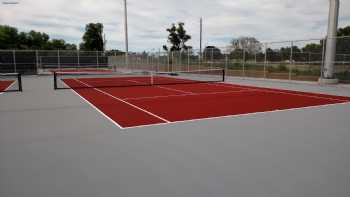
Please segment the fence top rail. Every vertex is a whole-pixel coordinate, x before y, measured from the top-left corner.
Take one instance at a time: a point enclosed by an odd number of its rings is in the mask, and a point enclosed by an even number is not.
[[[306,39],[292,40],[276,41],[266,42],[262,42],[262,44],[273,44],[286,43],[299,42],[314,41],[318,41],[326,39],[324,38],[313,38],[309,39]]]

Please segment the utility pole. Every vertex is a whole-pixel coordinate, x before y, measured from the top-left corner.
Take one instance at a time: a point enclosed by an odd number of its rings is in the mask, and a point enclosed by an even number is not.
[[[125,33],[125,62],[127,67],[128,65],[128,55],[129,51],[128,40],[128,21],[127,6],[127,0],[124,0],[124,17]]]
[[[202,37],[203,29],[203,20],[201,16],[200,21],[200,48],[199,57],[200,55],[199,59],[200,63],[202,60],[202,45],[203,35]]]

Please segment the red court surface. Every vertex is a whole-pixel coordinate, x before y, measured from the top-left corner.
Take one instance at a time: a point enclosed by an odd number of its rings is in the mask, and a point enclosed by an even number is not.
[[[11,81],[10,80],[6,81],[0,81],[0,92],[3,92],[7,90],[14,82],[15,81]]]
[[[97,84],[105,82],[95,79],[83,78],[85,79],[65,79],[64,82],[69,86],[83,99],[89,103],[97,110],[122,129],[160,124],[167,124],[178,122],[222,117],[235,116],[265,112],[279,111],[345,103],[350,102],[350,97],[345,97],[302,92],[264,88],[218,83],[205,83],[183,84],[145,86],[125,87],[101,88],[75,88],[83,85],[87,87],[93,87]]]

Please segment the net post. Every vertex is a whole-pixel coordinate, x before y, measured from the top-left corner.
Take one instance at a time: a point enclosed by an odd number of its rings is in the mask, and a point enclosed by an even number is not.
[[[58,73],[54,72],[54,90],[57,90],[58,89],[57,84],[57,74]]]
[[[17,78],[18,82],[18,89],[21,93],[23,91],[22,84],[22,80],[21,75],[19,72],[17,76],[18,80]]]

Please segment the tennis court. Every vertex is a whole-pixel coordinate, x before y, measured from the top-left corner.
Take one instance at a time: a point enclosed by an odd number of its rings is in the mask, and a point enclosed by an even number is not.
[[[55,89],[71,89],[82,99],[120,128],[124,129],[135,127],[173,123],[232,116],[236,116],[277,111],[288,110],[346,103],[350,102],[350,97],[346,97],[286,90],[266,88],[260,88],[252,86],[237,85],[224,83],[224,71],[219,69],[202,70],[187,72],[155,73],[129,73],[128,75],[97,72],[63,72],[55,74]]]
[[[324,86],[311,83],[296,83],[266,80],[234,78],[228,77],[222,82],[220,71],[181,73],[131,73],[127,74],[90,72],[57,73],[57,90],[54,89],[54,76],[23,76],[23,92],[6,92],[0,95],[0,131],[1,185],[0,196],[111,196],[199,196],[277,196],[323,196],[348,196],[349,138],[350,87],[346,85]],[[16,88],[16,82],[11,88]]]

